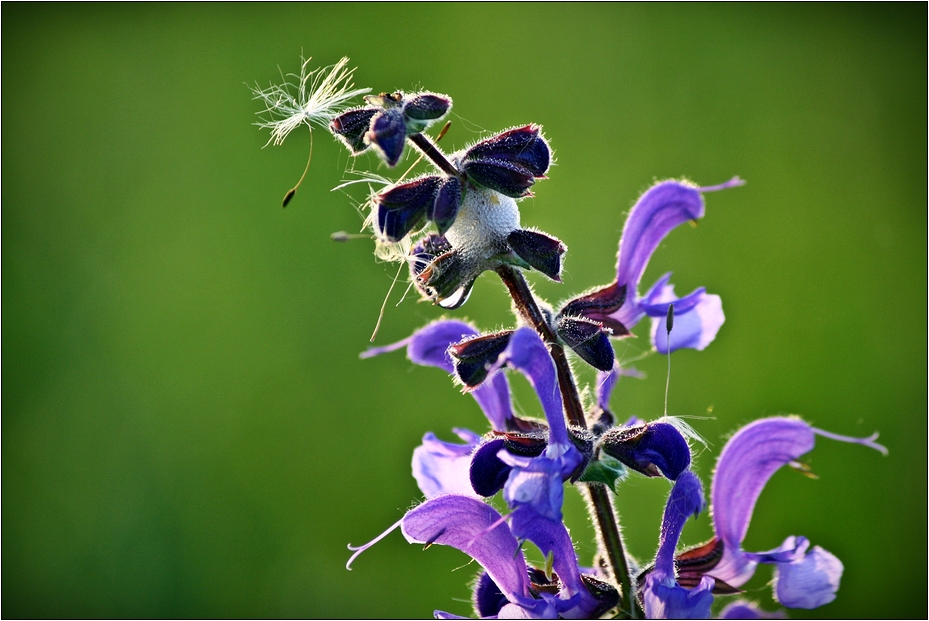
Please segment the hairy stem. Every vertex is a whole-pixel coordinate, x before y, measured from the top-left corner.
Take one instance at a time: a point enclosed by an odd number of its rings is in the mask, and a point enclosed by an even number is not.
[[[451,164],[440,149],[425,135],[421,133],[417,133],[408,136],[408,139],[427,157],[440,169],[450,176],[461,177],[461,173]]]
[[[521,272],[514,267],[503,265],[496,270],[507,288],[522,319],[534,328],[547,344],[555,364],[565,412],[570,425],[586,429],[586,421],[576,384],[563,348],[546,320]],[[602,484],[583,484],[578,487],[585,497],[595,525],[600,546],[606,551],[610,573],[620,587],[625,614],[630,618],[642,616],[636,604],[623,545],[608,492]]]

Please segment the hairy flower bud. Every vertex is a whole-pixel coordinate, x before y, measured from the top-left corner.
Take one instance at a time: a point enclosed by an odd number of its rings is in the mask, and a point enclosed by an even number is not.
[[[488,371],[497,360],[509,343],[514,330],[507,330],[469,339],[450,347],[449,352],[455,360],[455,372],[459,379],[470,388],[477,386],[487,377]]]
[[[562,257],[568,249],[561,241],[554,237],[541,232],[523,229],[518,229],[508,234],[507,241],[513,252],[529,266],[541,272],[554,281],[561,282]]]
[[[366,96],[368,107],[350,110],[334,118],[330,124],[330,131],[345,143],[353,155],[358,155],[372,145],[390,167],[395,167],[403,153],[407,136],[419,133],[444,116],[451,107],[453,101],[447,96],[430,93],[416,93],[408,95],[400,92]]]
[[[681,432],[671,424],[658,422],[613,429],[606,432],[598,442],[602,451],[617,459],[630,468],[651,477],[663,475],[671,480],[675,480],[689,465],[691,460],[690,449]]]
[[[334,118],[330,124],[330,129],[336,137],[343,141],[353,155],[357,155],[365,151],[370,146],[365,142],[364,137],[370,127],[372,117],[379,111],[374,108],[360,108],[358,109],[350,110]]]
[[[555,324],[555,330],[561,340],[589,364],[598,370],[607,372],[612,369],[615,358],[614,351],[607,332],[597,323],[589,319],[570,317],[559,317]]]
[[[403,152],[406,135],[406,124],[401,110],[396,108],[389,108],[376,114],[372,119],[370,129],[364,136],[365,141],[375,147],[380,153],[388,166],[393,167],[397,164]]]
[[[549,167],[551,159],[551,151],[546,141],[541,135],[541,127],[534,125],[528,125],[506,131],[479,142],[466,150],[462,160],[462,170],[474,182],[513,198],[520,198],[529,195],[529,189],[534,183],[536,178],[543,178]]]

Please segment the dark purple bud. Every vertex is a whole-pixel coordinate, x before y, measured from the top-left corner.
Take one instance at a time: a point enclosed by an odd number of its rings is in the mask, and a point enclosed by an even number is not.
[[[555,328],[559,338],[584,360],[593,367],[605,372],[612,370],[614,362],[614,351],[608,336],[599,323],[580,317],[567,317],[563,316],[558,318]]]
[[[581,574],[581,579],[588,591],[598,602],[598,606],[591,611],[586,613],[586,617],[592,619],[598,619],[611,609],[618,605],[619,601],[619,593],[615,587],[589,574]]]
[[[540,134],[540,128],[534,124],[509,130],[479,142],[467,150],[462,160],[462,170],[476,183],[514,198],[519,198],[527,195],[536,178],[543,177],[550,164],[551,154],[548,144]]]
[[[500,355],[506,348],[512,335],[512,330],[503,331],[477,337],[450,346],[449,352],[455,359],[455,368],[456,374],[463,383],[470,388],[478,386],[487,376],[488,370],[497,360]]]
[[[378,113],[378,109],[369,107],[346,111],[332,120],[330,128],[334,135],[343,141],[353,155],[357,155],[366,150],[369,146],[364,139],[365,134],[370,128],[372,117]]]
[[[403,184],[394,186],[376,196],[374,200],[376,206],[378,231],[392,242],[397,242],[420,224],[426,216],[427,210],[431,209],[441,178],[437,176],[428,176]]]
[[[451,107],[452,103],[451,99],[447,96],[429,93],[422,93],[409,97],[404,106],[403,111],[408,118],[415,121],[433,121],[438,119],[445,115]]]
[[[560,282],[560,274],[562,266],[562,257],[567,251],[566,246],[556,238],[540,232],[522,229],[518,229],[509,234],[507,241],[514,253],[533,268],[541,272],[553,280]]]
[[[388,108],[377,113],[372,120],[370,129],[364,136],[366,142],[376,147],[383,157],[388,166],[393,167],[397,164],[403,152],[406,135],[406,126],[402,111],[398,108]]]
[[[435,223],[440,234],[444,234],[451,226],[455,220],[462,201],[462,188],[460,180],[456,177],[446,177],[438,188],[433,206],[427,214],[427,218]]]
[[[534,183],[534,176],[528,169],[517,164],[503,160],[484,159],[479,161],[465,161],[461,169],[470,179],[480,185],[513,198],[520,198],[530,195],[529,189]]]
[[[410,264],[411,274],[414,278],[420,274],[437,256],[444,254],[452,250],[451,245],[444,236],[433,234],[429,234],[418,241],[416,245],[411,248],[410,253]]]
[[[486,497],[492,497],[503,488],[511,471],[511,467],[504,463],[497,455],[505,444],[505,439],[499,438],[490,441],[482,445],[473,453],[469,473],[472,487],[477,494]]]
[[[582,295],[566,303],[559,312],[560,316],[586,317],[612,330],[612,337],[624,336],[629,334],[629,330],[620,322],[610,317],[610,314],[618,310],[625,302],[627,290],[625,285],[621,286],[615,283]]]
[[[462,259],[458,250],[453,249],[437,257],[416,276],[414,282],[418,290],[425,296],[444,308],[451,309],[458,308],[466,302],[476,279],[476,275],[470,267],[467,261]]]
[[[483,618],[496,617],[502,608],[510,602],[485,571],[482,571],[475,587],[473,598],[474,607],[478,617]]]
[[[488,160],[503,162],[509,162],[517,165],[531,176],[538,178],[543,177],[549,168],[551,157],[551,152],[547,143],[540,133],[541,128],[533,124],[506,131],[479,142],[467,150],[464,157],[464,161],[478,162]]]
[[[599,445],[602,451],[622,462],[626,466],[648,476],[664,476],[673,481],[690,465],[691,458],[689,446],[680,431],[669,423],[649,423],[620,428],[615,428],[607,432],[600,438]]]

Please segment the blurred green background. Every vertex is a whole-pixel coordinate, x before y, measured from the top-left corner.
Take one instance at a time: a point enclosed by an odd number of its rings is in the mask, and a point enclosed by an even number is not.
[[[679,293],[703,285],[723,298],[727,321],[712,348],[673,356],[671,413],[713,417],[690,422],[712,443],[696,460],[706,484],[726,434],[758,416],[795,412],[830,432],[862,436],[878,430],[891,455],[822,439],[807,458],[820,480],[779,471],[760,499],[745,547],[768,550],[793,533],[805,535],[842,558],[846,570],[836,603],[792,617],[920,617],[926,614],[927,434],[926,412],[927,92],[926,5],[409,5],[391,4],[46,6],[4,4],[2,34],[2,384],[2,613],[4,617],[425,617],[438,608],[469,615],[467,582],[476,571],[457,550],[409,546],[397,532],[360,557],[348,573],[346,544],[367,542],[421,497],[409,472],[410,453],[427,429],[450,439],[453,425],[487,430],[480,410],[437,369],[413,367],[401,353],[359,361],[396,268],[373,261],[370,242],[331,243],[331,231],[358,231],[361,192],[331,193],[353,161],[325,132],[316,132],[314,160],[306,181],[286,211],[279,201],[304,169],[308,140],[302,129],[280,147],[266,147],[247,84],[265,85],[298,68],[301,52],[323,66],[350,55],[357,85],[382,90],[427,88],[454,97],[449,150],[516,123],[540,122],[555,149],[557,164],[522,207],[522,222],[557,235],[569,245],[563,286],[529,277],[551,302],[612,279],[617,241],[627,210],[655,179],[685,176],[706,185],[741,175],[748,185],[707,196],[707,216],[696,229],[676,229],[656,253],[642,284],[673,268]],[[653,555],[667,482],[633,477],[618,498],[629,549],[643,561]],[[636,364],[650,379],[622,381],[612,401],[618,414],[654,418],[661,414],[666,360],[651,356]],[[486,274],[461,312],[485,330],[513,324],[503,287]],[[442,313],[409,297],[398,307],[389,302],[378,344],[397,341]],[[573,491],[565,509],[583,561],[592,556],[590,529]],[[771,610],[770,568],[761,568],[747,595]],[[685,529],[684,543],[697,543],[711,534],[705,515]],[[519,407],[538,415],[537,401],[521,379],[515,379]],[[627,361],[647,350],[647,336],[616,347]],[[377,161],[364,155],[357,168],[377,169]]]

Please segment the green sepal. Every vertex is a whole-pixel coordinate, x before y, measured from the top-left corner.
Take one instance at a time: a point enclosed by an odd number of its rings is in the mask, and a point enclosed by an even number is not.
[[[590,462],[578,481],[602,483],[615,492],[617,483],[625,479],[628,475],[628,469],[618,460],[610,456],[604,456],[598,460]]]

